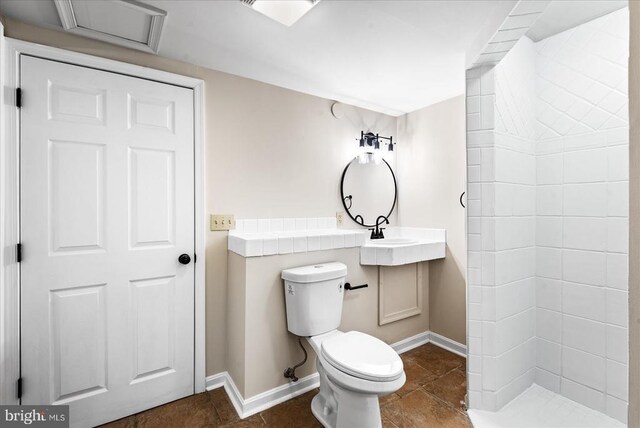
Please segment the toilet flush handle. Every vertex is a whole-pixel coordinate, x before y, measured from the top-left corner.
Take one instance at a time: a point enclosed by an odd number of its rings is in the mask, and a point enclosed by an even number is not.
[[[368,287],[368,284],[365,284],[357,286],[353,286],[349,283],[345,283],[344,288],[346,290],[354,290]]]

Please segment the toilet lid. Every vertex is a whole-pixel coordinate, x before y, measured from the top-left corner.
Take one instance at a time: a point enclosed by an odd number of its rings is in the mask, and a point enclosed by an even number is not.
[[[394,349],[380,340],[364,333],[351,331],[323,341],[321,345],[321,351],[324,358],[332,365],[339,370],[356,377],[374,381],[391,381],[400,377],[403,372],[403,365],[402,361]]]

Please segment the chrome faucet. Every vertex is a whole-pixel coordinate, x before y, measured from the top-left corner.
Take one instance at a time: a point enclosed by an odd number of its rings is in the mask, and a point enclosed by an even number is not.
[[[381,215],[376,219],[376,223],[375,228],[371,228],[371,234],[370,239],[374,240],[375,239],[384,239],[384,236],[383,232],[384,228],[380,228],[379,226],[382,222],[381,223],[381,218],[387,224],[389,224],[389,219],[385,216]]]

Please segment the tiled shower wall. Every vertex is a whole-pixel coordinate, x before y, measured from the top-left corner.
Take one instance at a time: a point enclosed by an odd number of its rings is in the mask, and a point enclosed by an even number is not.
[[[628,39],[627,13],[625,9],[536,43],[524,37],[499,64],[467,71],[469,310],[469,403],[472,408],[497,410],[534,382],[624,421],[626,416],[627,221],[628,137],[626,62]]]
[[[529,39],[522,39],[510,53],[495,67],[485,67],[469,71],[467,83],[468,144],[469,288],[469,385],[470,407],[497,410],[532,384],[535,376],[535,254],[536,175],[535,140],[535,109],[530,100],[535,99],[535,52]],[[480,83],[480,94],[475,96],[478,82]]]
[[[536,383],[625,422],[627,406],[627,314],[628,302],[627,283],[628,219],[628,10],[623,9],[536,43],[537,139],[537,219],[536,229],[537,258],[537,360]]]

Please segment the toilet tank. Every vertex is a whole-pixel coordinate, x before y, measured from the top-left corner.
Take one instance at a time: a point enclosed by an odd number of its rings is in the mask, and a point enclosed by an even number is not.
[[[282,277],[284,284],[288,330],[292,333],[299,336],[314,336],[337,329],[341,320],[344,287],[347,269],[343,263],[331,262],[282,270]]]

